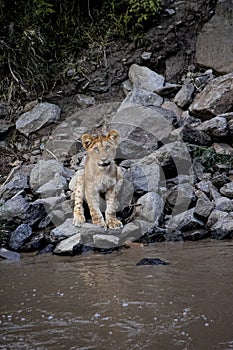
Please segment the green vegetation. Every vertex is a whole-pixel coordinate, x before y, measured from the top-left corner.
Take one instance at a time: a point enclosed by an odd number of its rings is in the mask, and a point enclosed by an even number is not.
[[[214,170],[215,171],[221,169],[225,170],[229,170],[233,168],[233,159],[232,155],[224,154],[219,154],[217,153],[211,148],[206,147],[202,146],[196,146],[193,153],[193,158],[197,161],[198,161],[205,167],[206,171]]]
[[[20,96],[41,95],[65,80],[70,67],[75,68],[77,74],[81,76],[85,73],[82,54],[83,49],[97,48],[101,56],[107,43],[117,37],[126,38],[133,35],[152,23],[160,8],[161,0],[65,0],[0,0],[0,19],[1,23],[0,36],[0,99],[11,101]]]

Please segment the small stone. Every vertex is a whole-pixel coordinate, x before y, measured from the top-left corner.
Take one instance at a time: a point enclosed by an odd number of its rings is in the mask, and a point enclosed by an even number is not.
[[[32,237],[32,228],[27,224],[22,224],[16,228],[16,230],[11,233],[11,235],[9,243],[9,247],[14,250],[17,251],[19,251],[26,242],[27,241]]]

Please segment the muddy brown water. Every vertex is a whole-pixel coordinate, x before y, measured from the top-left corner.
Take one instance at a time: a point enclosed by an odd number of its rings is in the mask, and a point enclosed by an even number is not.
[[[233,348],[233,241],[212,241],[206,240],[199,242],[173,243],[159,243],[140,248],[132,248],[107,255],[88,253],[82,256],[66,257],[49,255],[33,256],[25,256],[18,262],[0,261],[1,282],[0,289],[0,349],[50,350],[119,349],[126,350],[130,349],[169,350],[173,349],[216,350],[229,350]],[[165,260],[171,264],[164,266],[136,266],[137,261],[145,257],[155,257]]]

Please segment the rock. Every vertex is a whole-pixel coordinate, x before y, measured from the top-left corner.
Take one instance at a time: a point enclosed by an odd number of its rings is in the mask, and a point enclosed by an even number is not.
[[[217,221],[212,225],[210,225],[211,219],[209,219],[208,224],[209,222],[211,233],[211,238],[217,239],[220,240],[229,238],[233,238],[233,213],[231,212],[229,213],[221,212],[222,214],[224,213],[225,215],[221,215]]]
[[[73,172],[66,168],[59,162],[56,160],[41,160],[34,166],[31,172],[30,177],[30,185],[31,189],[35,192],[43,185],[44,185],[50,181],[50,180],[54,180],[55,177],[59,178],[61,176],[67,179],[70,178],[73,173]],[[63,181],[61,178],[61,182]]]
[[[206,228],[210,230],[213,225],[214,225],[221,220],[227,221],[228,215],[228,213],[223,211],[214,209],[211,213],[208,219],[206,226]]]
[[[95,98],[91,96],[89,96],[82,94],[77,94],[76,96],[78,105],[82,108],[87,108],[87,107],[95,105]]]
[[[218,77],[209,82],[206,86],[201,92],[196,95],[192,103],[189,108],[190,112],[199,116],[203,121],[211,118],[222,113],[228,112],[231,105],[233,105],[233,72],[228,74]]]
[[[176,118],[173,112],[164,109],[160,107],[135,107],[121,109],[112,117],[108,127],[118,130],[120,139],[119,146],[117,152],[117,158],[130,159],[140,158],[151,153],[153,150],[157,149],[157,142],[168,138],[173,128],[173,122]]]
[[[50,179],[49,181],[38,188],[35,192],[43,197],[55,197],[61,195],[62,191],[66,190],[68,186],[66,179],[66,178],[57,173],[54,175],[54,179]]]
[[[7,132],[11,128],[15,125],[14,124],[5,120],[1,120],[0,118],[0,134],[3,134]]]
[[[148,192],[137,201],[137,204],[134,218],[138,220],[142,220],[154,223],[158,223],[159,220],[163,212],[164,204],[163,200],[162,199],[157,193],[153,192]]]
[[[1,198],[5,200],[10,198],[19,192],[23,191],[24,193],[24,190],[29,188],[29,178],[27,175],[21,174],[16,174],[13,178],[2,187],[0,189],[0,194]]]
[[[229,212],[233,211],[233,198],[232,200],[226,197],[221,197],[217,199],[215,203],[215,209],[219,211],[224,211]]]
[[[226,174],[217,172],[215,173],[214,173],[211,181],[215,187],[219,189],[220,188],[230,181],[229,177]]]
[[[10,107],[11,106],[7,103],[3,101],[0,101],[0,118],[5,118],[7,115],[9,111]]]
[[[193,186],[189,183],[182,183],[184,184],[179,184],[175,186],[168,190],[166,197],[166,200],[170,208],[172,208],[173,214],[177,214],[182,212],[188,209],[191,203],[195,202],[195,196]]]
[[[17,227],[15,231],[12,232],[10,237],[9,246],[10,248],[16,251],[19,251],[26,242],[27,241],[32,237],[32,228],[27,224],[21,224],[21,225]]]
[[[17,252],[11,251],[4,248],[0,248],[0,257],[8,260],[15,261],[19,261],[21,259],[21,255]]]
[[[164,97],[167,96],[171,96],[175,94],[181,87],[181,85],[172,83],[167,83],[166,81],[165,85],[160,88],[156,89],[156,91],[159,95]]]
[[[132,242],[139,240],[141,240],[144,235],[149,231],[151,227],[151,223],[147,222],[149,221],[138,220],[134,220],[128,223],[124,226],[120,235],[120,245],[124,246],[125,242],[133,241]]]
[[[186,211],[172,217],[171,217],[166,226],[169,231],[174,230],[179,230],[183,232],[188,231],[191,229],[201,228],[205,227],[202,221],[194,216],[195,214],[195,208],[193,208]]]
[[[2,202],[0,206],[0,220],[8,222],[12,221],[13,222],[20,223],[26,220],[26,214],[29,208],[29,204],[23,196],[20,195],[12,199],[7,200],[6,202]]]
[[[174,102],[181,108],[185,108],[185,107],[189,106],[192,101],[192,97],[194,92],[194,88],[193,84],[186,84],[181,87],[181,88],[177,93],[174,98]]]
[[[157,161],[156,155],[157,154],[153,153],[150,155],[139,160],[135,160],[131,166],[128,172],[129,180],[133,185],[135,191],[140,193],[143,192],[147,192],[152,191],[157,193],[160,179],[160,167]]]
[[[141,90],[145,90],[149,91],[156,92],[157,89],[161,88],[164,84],[165,78],[155,72],[150,70],[149,68],[134,64],[130,66],[129,73],[129,79],[132,83],[134,89],[135,88]]]
[[[217,72],[221,74],[225,73],[229,73],[233,71],[233,63],[232,59],[233,45],[232,36],[233,38],[233,25],[232,4],[232,0],[222,0],[217,2],[215,11],[215,15],[206,23],[204,25],[197,39],[196,48],[196,60],[199,65],[213,68]]]
[[[195,208],[195,209],[194,213],[198,216],[207,219],[214,207],[214,203],[210,201],[206,194],[199,190],[195,193],[198,198]]]
[[[229,145],[225,143],[216,143],[216,142],[212,144],[212,147],[217,154],[228,155],[233,155],[233,148]]]
[[[53,252],[55,253],[53,254],[71,254],[73,253],[73,249],[76,245],[81,243],[81,236],[80,232],[78,232],[70,237],[65,239],[58,243]]]
[[[227,197],[232,198],[233,198],[233,181],[230,182],[226,184],[222,187],[220,189],[220,193]]]
[[[0,221],[4,222],[17,224],[26,223],[32,226],[38,224],[42,220],[43,220],[46,215],[45,209],[44,208],[43,203],[37,201],[33,202],[28,201],[28,199],[20,195],[12,198],[4,202],[4,201],[0,202]]]
[[[179,130],[179,132],[180,139],[184,140],[182,141],[184,142],[197,145],[204,146],[209,146],[212,144],[212,140],[210,136],[204,132],[193,127],[188,125],[184,125],[184,126],[180,128],[180,130],[178,129],[175,130],[177,134]]]
[[[68,218],[65,222],[51,230],[50,235],[52,242],[57,241],[59,241],[65,238],[70,237],[78,233],[80,233],[79,228],[73,225],[73,220],[71,217],[69,220]]]
[[[218,117],[215,117],[202,123],[196,127],[197,130],[206,132],[208,134],[212,137],[220,137],[227,136],[228,132],[227,123],[226,118],[217,116]]]
[[[118,247],[119,245],[119,237],[116,236],[111,234],[94,234],[93,237],[94,247],[100,249],[113,249]]]
[[[163,102],[163,98],[158,95],[157,94],[150,91],[133,89],[132,91],[128,93],[128,94],[121,104],[118,110],[119,111],[120,111],[125,108],[128,108],[138,106],[145,106],[143,107],[152,106],[160,106]]]
[[[192,162],[187,148],[185,144],[186,143],[184,143],[180,141],[175,141],[177,142],[169,143],[164,145],[156,151],[154,152],[154,156],[162,167],[169,167],[167,168],[175,167],[177,171],[178,174],[184,174],[185,171],[189,172],[189,170],[191,167]]]
[[[136,265],[137,266],[143,266],[147,265],[151,266],[151,265],[155,266],[162,265],[169,265],[169,263],[165,261],[158,258],[144,258],[140,260]]]
[[[56,105],[45,102],[36,105],[32,110],[21,115],[16,122],[16,129],[20,131],[22,133],[27,136],[31,133],[32,133],[38,130],[42,127],[50,123],[57,121],[60,117],[60,107]]]
[[[199,240],[206,238],[209,236],[209,232],[207,230],[203,229],[192,229],[194,230],[190,230],[183,233],[183,239],[186,240],[196,241]]]

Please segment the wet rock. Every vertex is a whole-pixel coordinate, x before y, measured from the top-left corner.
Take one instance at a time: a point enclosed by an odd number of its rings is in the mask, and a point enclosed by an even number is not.
[[[138,220],[133,220],[124,226],[120,235],[120,245],[122,245],[122,246],[127,242],[131,241],[132,242],[139,240],[149,231],[151,227],[151,223],[148,223],[148,221]]]
[[[53,252],[55,253],[53,254],[71,254],[73,253],[73,249],[76,245],[81,243],[81,236],[80,232],[78,232],[70,237],[65,239],[58,243]]]
[[[204,89],[198,94],[197,94],[189,108],[190,112],[195,114],[199,116],[203,121],[209,119],[214,116],[218,115],[222,113],[228,112],[233,104],[233,83],[232,85],[233,77],[233,72],[228,74],[224,75],[214,79],[208,83]]]
[[[164,203],[161,197],[155,192],[148,192],[140,198],[137,202],[137,204],[135,212],[135,219],[140,220],[148,221],[149,222],[158,223],[159,220],[163,212],[164,204]]]
[[[209,232],[207,230],[203,229],[194,229],[189,231],[183,232],[183,236],[184,240],[188,240],[195,241],[203,239],[208,237],[209,236]]]
[[[16,228],[16,230],[11,233],[11,235],[9,243],[9,247],[14,250],[17,251],[19,251],[26,242],[27,241],[31,238],[33,234],[32,229],[29,225],[25,224],[22,224]]]
[[[31,133],[32,133],[38,130],[44,126],[50,123],[57,121],[60,117],[60,110],[59,106],[45,102],[36,105],[32,110],[21,115],[16,122],[16,129],[20,131],[22,133],[27,136]]]
[[[220,137],[227,136],[228,132],[227,123],[226,118],[218,116],[204,122],[195,128],[197,129],[197,130],[206,132],[206,133],[212,137]]]
[[[191,101],[192,103],[192,98],[194,91],[194,86],[191,84],[186,84],[181,87],[181,88],[175,96],[174,99],[174,101],[179,107],[184,109],[185,108],[190,105]]]
[[[225,196],[231,198],[233,198],[233,181],[230,182],[226,184],[222,187],[220,189],[220,193]]]
[[[119,246],[119,244],[120,238],[112,234],[94,234],[93,237],[94,247],[100,249],[113,249]]]
[[[151,106],[160,106],[163,102],[163,98],[155,93],[154,93],[150,91],[133,89],[132,91],[128,93],[128,94],[121,104],[118,110],[119,111],[120,111],[125,108],[128,108],[138,106],[146,106],[144,107]]]
[[[232,0],[223,0],[217,2],[215,14],[207,23],[205,23],[197,39],[196,50],[196,56],[197,64],[204,66],[213,68],[216,72],[221,73],[229,73],[233,71],[233,63],[231,57],[232,57],[233,47],[232,36],[233,38],[233,27],[232,4]]]
[[[134,88],[141,90],[145,90],[154,92],[158,89],[162,87],[164,84],[165,78],[162,76],[153,71],[146,67],[140,66],[134,64],[130,66],[129,73],[129,79],[131,82]]]
[[[11,251],[4,248],[0,248],[0,256],[1,258],[13,261],[19,261],[21,259],[21,255],[17,252]]]
[[[155,224],[156,225],[152,225],[143,236],[141,240],[142,242],[147,244],[157,242],[161,242],[165,241],[165,236],[167,232],[166,229],[162,228]]]
[[[169,263],[165,261],[158,258],[144,258],[140,260],[136,265],[137,266],[143,266],[147,265],[151,266],[154,265],[152,266],[165,265],[169,265]]]

